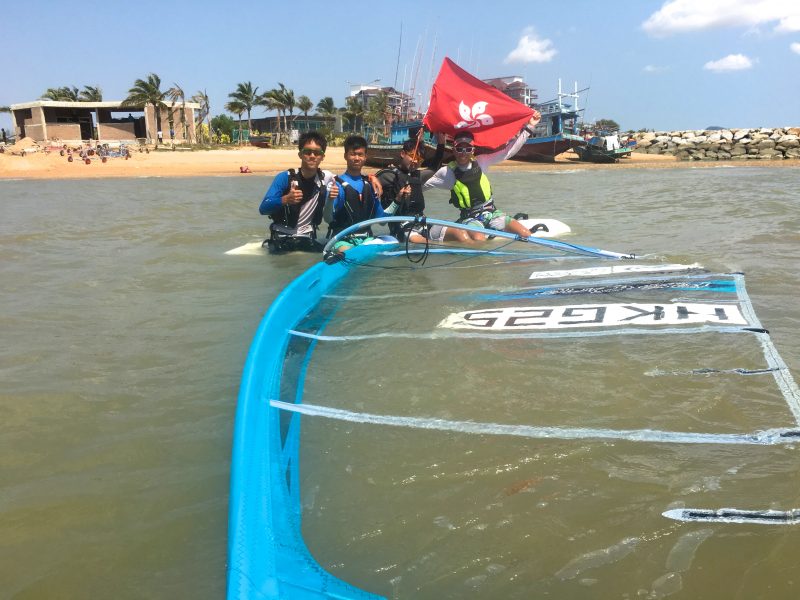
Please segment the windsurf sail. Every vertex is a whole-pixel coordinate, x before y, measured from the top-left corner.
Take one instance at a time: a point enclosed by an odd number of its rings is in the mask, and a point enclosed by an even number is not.
[[[759,506],[765,488],[736,475],[753,455],[788,458],[800,435],[800,391],[752,306],[741,273],[713,272],[698,264],[669,263],[656,259],[608,260],[620,253],[589,253],[583,245],[545,246],[507,234],[479,246],[430,248],[427,264],[413,262],[415,249],[397,244],[363,245],[349,249],[341,259],[317,264],[288,286],[271,306],[253,342],[244,372],[237,411],[231,486],[228,589],[229,599],[418,597],[421,588],[462,568],[420,567],[431,556],[468,543],[501,542],[514,535],[528,553],[531,539],[556,544],[574,515],[592,513],[598,519],[624,520],[634,533],[643,520],[661,521],[663,511],[692,497],[696,479],[718,497],[703,501],[716,506]],[[795,524],[791,477],[782,494],[772,485],[768,511],[686,509],[664,513],[667,518],[723,523]],[[598,462],[619,480],[646,478],[670,454],[686,487],[660,484],[661,472],[642,482],[639,500],[606,477],[595,478],[590,494],[577,485]],[[411,520],[440,524],[420,545],[404,536]],[[492,506],[514,514],[514,527],[476,527],[491,518]],[[543,477],[541,498],[559,498],[570,504],[523,502],[516,492],[535,488]],[[522,569],[513,584],[531,590],[544,576]],[[459,503],[467,488],[486,501]],[[504,547],[499,551],[509,562],[526,560]],[[527,448],[530,464],[511,463]],[[426,596],[444,598],[444,583],[437,588]],[[484,597],[504,595],[486,585]],[[549,530],[555,514],[561,519],[558,530]],[[417,478],[425,478],[424,492],[416,492]],[[482,576],[461,570],[462,580]],[[453,518],[469,525],[449,527]],[[552,569],[559,581],[567,571]],[[477,435],[494,443],[474,443]]]

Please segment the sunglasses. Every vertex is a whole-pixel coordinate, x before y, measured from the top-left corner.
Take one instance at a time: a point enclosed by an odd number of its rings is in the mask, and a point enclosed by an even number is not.
[[[324,151],[316,149],[304,148],[299,152],[304,156],[324,156]]]
[[[474,146],[461,146],[454,148],[454,151],[461,154],[468,154],[473,152],[474,148]]]

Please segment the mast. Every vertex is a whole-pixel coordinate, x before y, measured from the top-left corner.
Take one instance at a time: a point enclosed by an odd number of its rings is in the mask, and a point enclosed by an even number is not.
[[[416,84],[423,53],[424,49],[424,37],[421,37],[419,41],[418,50],[418,56],[415,56],[416,63],[416,67],[413,73],[411,81],[410,93],[409,94],[412,102],[414,100],[414,96],[416,89]],[[424,35],[427,36],[427,27]],[[419,111],[419,107],[417,107],[417,114]]]
[[[399,38],[397,58],[396,65],[396,72],[394,80],[394,84],[393,86],[396,91],[397,87],[397,83],[399,71],[399,66],[401,51],[402,41],[403,24],[401,20],[400,27],[400,34]]]

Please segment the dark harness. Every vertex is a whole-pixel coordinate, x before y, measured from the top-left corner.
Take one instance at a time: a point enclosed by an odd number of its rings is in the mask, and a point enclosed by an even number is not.
[[[299,251],[320,251],[323,247],[317,240],[317,228],[322,221],[323,203],[319,201],[320,195],[324,189],[324,173],[318,169],[313,180],[313,186],[311,188],[296,169],[289,169],[287,173],[289,177],[289,187],[284,191],[285,195],[292,187],[292,182],[296,182],[304,194],[302,201],[296,205],[284,205],[281,210],[276,211],[269,216],[274,221],[270,225],[270,236],[265,242],[272,252]],[[312,231],[308,233],[298,233],[298,223],[302,209],[310,202],[317,202],[311,220]]]
[[[374,217],[376,212],[376,198],[367,177],[362,175],[363,185],[363,192],[359,193],[355,188],[336,175],[335,179],[342,187],[344,198],[343,205],[335,213],[330,226],[329,238],[330,237],[355,224],[365,221]],[[371,229],[353,235],[372,235]]]

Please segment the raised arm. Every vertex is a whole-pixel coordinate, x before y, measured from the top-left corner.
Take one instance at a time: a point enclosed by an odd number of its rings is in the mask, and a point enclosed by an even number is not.
[[[328,223],[332,223],[334,214],[341,206],[344,200],[344,195],[342,187],[335,179],[331,179],[326,187],[326,194],[325,203],[323,209],[323,219]]]
[[[455,185],[456,179],[451,169],[446,165],[439,169],[424,183],[423,187],[425,190],[434,188],[450,190]]]
[[[537,110],[530,119],[514,140],[509,142],[505,147],[498,151],[490,154],[484,154],[477,156],[475,160],[484,171],[492,165],[511,158],[520,150],[533,132],[535,126],[539,121],[541,117]]]
[[[446,135],[442,133],[437,133],[436,138],[437,144],[435,153],[432,157],[422,162],[421,167],[435,172],[441,165],[445,150]]]

